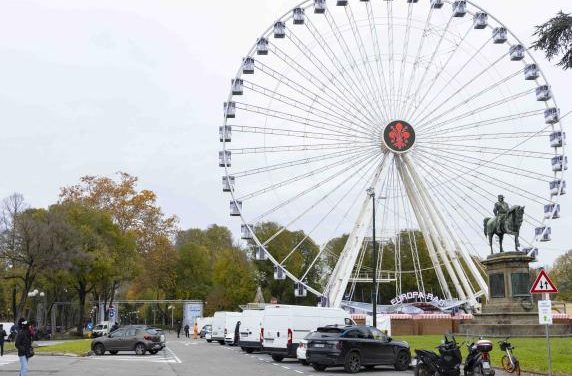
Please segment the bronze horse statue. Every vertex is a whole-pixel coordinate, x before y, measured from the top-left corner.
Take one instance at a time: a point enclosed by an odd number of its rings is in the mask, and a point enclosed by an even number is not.
[[[501,232],[496,231],[498,228],[497,223],[498,217],[492,218],[484,218],[484,234],[488,237],[491,250],[491,254],[493,254],[493,249],[492,244],[494,235],[498,236],[500,247],[500,252],[503,252],[503,238],[505,234],[514,235],[515,239],[515,250],[518,251],[520,246],[519,241],[519,233],[523,220],[525,206],[516,206],[511,207],[505,216],[503,223],[501,223]]]

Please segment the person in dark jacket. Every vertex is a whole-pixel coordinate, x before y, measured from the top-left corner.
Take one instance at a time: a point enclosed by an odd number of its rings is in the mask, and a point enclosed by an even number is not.
[[[182,324],[180,320],[178,320],[176,325],[177,337],[178,338],[180,338],[180,333],[182,328]]]
[[[184,327],[184,329],[185,337],[188,338],[190,337],[190,328],[188,324],[187,323]]]
[[[3,324],[0,324],[0,356],[3,356],[4,350],[4,344],[5,338],[7,335],[7,334],[3,327]]]
[[[240,329],[241,323],[239,320],[236,324],[235,328],[234,337],[234,341],[233,345],[238,346],[240,337]]]
[[[19,318],[18,323],[19,329],[15,341],[15,346],[18,351],[18,355],[20,362],[20,369],[19,376],[27,376],[28,366],[28,359],[30,355],[32,348],[32,339],[31,334],[29,328],[29,323],[23,318]]]

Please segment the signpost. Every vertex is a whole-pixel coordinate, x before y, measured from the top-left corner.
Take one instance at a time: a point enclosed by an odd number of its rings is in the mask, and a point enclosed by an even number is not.
[[[549,325],[553,324],[552,315],[552,310],[550,296],[551,293],[558,293],[558,290],[545,271],[544,272],[543,268],[532,285],[530,293],[535,294],[542,294],[544,299],[538,301],[539,324],[545,325],[548,356],[548,375],[552,376],[551,352],[549,332]]]

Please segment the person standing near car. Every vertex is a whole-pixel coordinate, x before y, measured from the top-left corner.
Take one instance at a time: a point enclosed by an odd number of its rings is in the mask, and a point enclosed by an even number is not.
[[[3,356],[4,350],[4,341],[7,334],[3,327],[3,324],[0,324],[0,356]]]
[[[184,327],[184,329],[185,337],[188,338],[190,337],[190,328],[188,324],[187,323]]]
[[[27,376],[28,366],[28,359],[33,356],[32,343],[32,339],[30,331],[28,322],[23,318],[19,318],[18,323],[19,329],[15,341],[15,346],[18,351],[18,355],[20,362],[20,369],[19,376]]]
[[[177,338],[180,338],[180,334],[182,327],[181,321],[179,320],[178,319],[176,328],[177,332]]]

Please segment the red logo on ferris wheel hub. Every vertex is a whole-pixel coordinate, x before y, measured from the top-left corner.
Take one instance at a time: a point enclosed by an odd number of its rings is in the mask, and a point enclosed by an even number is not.
[[[413,145],[415,141],[415,132],[411,126],[411,125],[404,121],[398,120],[399,121],[394,121],[387,125],[385,129],[384,128],[383,139],[385,144],[391,151],[399,153],[405,152],[409,150]]]

